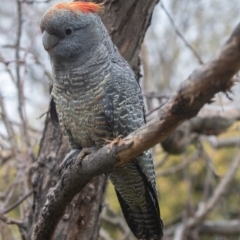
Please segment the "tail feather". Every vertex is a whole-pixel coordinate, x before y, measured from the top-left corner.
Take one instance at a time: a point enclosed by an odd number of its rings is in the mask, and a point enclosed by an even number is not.
[[[151,240],[158,240],[162,239],[163,233],[163,225],[162,221],[160,217],[160,212],[156,192],[152,184],[142,170],[140,166],[137,161],[134,164],[134,168],[141,180],[141,183],[144,184],[145,194],[142,202],[138,206],[131,203],[127,198],[122,195],[116,186],[115,187],[116,193],[124,216],[129,227],[133,233],[138,239]],[[130,176],[133,178],[135,176]],[[144,196],[139,196],[140,198]],[[123,172],[120,174],[124,174]]]
[[[142,232],[143,230],[142,226],[141,228],[142,223],[141,214],[139,210],[137,209],[134,210],[130,208],[130,207],[127,203],[122,197],[119,192],[115,189],[117,197],[119,202],[125,219],[129,227],[134,234],[137,238],[141,238],[139,237],[146,235]]]
[[[146,198],[149,199],[149,198],[151,199],[153,204],[152,204],[155,210],[155,211],[153,210],[154,213],[156,211],[158,218],[160,218],[160,210],[159,208],[157,195],[155,190],[152,185],[152,184],[148,179],[142,170],[138,162],[136,160],[135,164],[138,170],[144,181],[144,182],[146,189]],[[162,225],[162,220],[161,223]]]

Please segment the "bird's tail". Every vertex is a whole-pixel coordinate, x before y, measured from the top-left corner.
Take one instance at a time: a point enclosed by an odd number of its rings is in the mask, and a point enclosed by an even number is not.
[[[158,240],[162,239],[163,233],[163,225],[162,221],[160,217],[160,213],[156,191],[151,182],[142,170],[140,166],[137,161],[136,162],[128,164],[119,170],[115,170],[110,174],[110,178],[113,183],[115,187],[116,193],[124,216],[129,227],[137,239],[152,240]]]

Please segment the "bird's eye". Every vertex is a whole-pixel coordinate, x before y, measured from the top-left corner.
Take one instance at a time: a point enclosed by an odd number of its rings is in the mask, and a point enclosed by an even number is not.
[[[65,32],[66,35],[70,35],[72,33],[72,29],[71,28],[67,28],[65,31]]]

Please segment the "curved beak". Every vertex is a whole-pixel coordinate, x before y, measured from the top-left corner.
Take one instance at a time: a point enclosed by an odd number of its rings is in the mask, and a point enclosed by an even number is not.
[[[49,33],[45,31],[44,30],[42,39],[43,45],[44,47],[46,51],[47,51],[55,47],[58,43],[60,39],[57,37],[53,35],[49,34],[47,34]]]

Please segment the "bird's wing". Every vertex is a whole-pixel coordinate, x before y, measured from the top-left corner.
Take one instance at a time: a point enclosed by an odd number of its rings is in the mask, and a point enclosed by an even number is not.
[[[110,174],[110,178],[113,183],[125,218],[130,228],[137,238],[142,239],[160,239],[162,235],[162,222],[160,218],[155,182],[155,176],[152,157],[150,151],[145,152],[133,162],[127,164],[123,167],[117,168]],[[135,130],[142,126],[145,122],[143,99],[141,93],[140,87],[130,67],[121,62],[112,62],[110,77],[109,81],[106,84],[104,91],[105,95],[104,100],[104,108],[108,121],[112,128],[113,134],[116,137],[120,135],[124,137]]]

